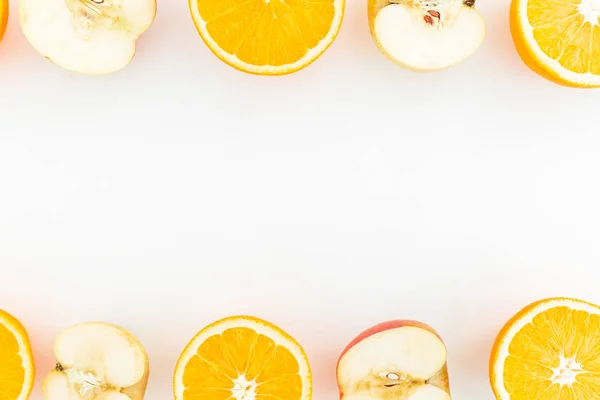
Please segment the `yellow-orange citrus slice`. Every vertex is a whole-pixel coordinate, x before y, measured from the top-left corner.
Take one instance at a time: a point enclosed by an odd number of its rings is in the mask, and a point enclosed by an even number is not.
[[[540,75],[558,84],[573,87],[600,87],[600,3],[596,0],[512,0],[510,12],[510,24],[513,40],[518,53],[526,65]]]
[[[196,334],[183,351],[177,363],[174,378],[174,390],[175,400],[310,400],[312,395],[312,380],[310,367],[306,354],[298,343],[289,335],[273,324],[253,317],[235,316],[219,320],[206,327]]]
[[[6,31],[7,26],[8,22],[9,10],[9,4],[8,0],[0,0],[0,40],[2,40]]]
[[[292,73],[309,65],[325,52],[338,35],[344,14],[345,0],[188,0],[194,23],[201,37],[212,52],[222,61],[239,70],[249,73],[261,75],[280,75]]]
[[[490,361],[490,380],[493,391],[498,400],[544,400],[548,399],[567,400],[590,400],[597,399],[600,392],[600,307],[581,300],[565,298],[553,298],[538,301],[527,306],[510,319],[500,332],[493,346]]]
[[[0,309],[0,400],[27,400],[33,388],[35,371],[32,353],[28,335],[25,329],[17,319],[5,311]]]

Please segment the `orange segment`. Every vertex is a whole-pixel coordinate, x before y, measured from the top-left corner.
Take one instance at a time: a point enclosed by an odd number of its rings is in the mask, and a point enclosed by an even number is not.
[[[598,60],[600,56],[600,3],[596,0],[513,0],[511,10],[511,29],[517,50],[527,65],[540,74],[557,83],[577,87],[600,87],[600,64]]]
[[[5,400],[26,400],[30,395],[33,385],[35,372],[34,368],[32,352],[27,333],[19,321],[11,315],[4,311],[0,310],[0,360],[3,360],[0,364],[0,399]]]
[[[175,400],[310,400],[312,392],[311,373],[307,357],[300,345],[291,337],[275,325],[253,317],[237,316],[223,319],[211,324],[196,334],[181,354],[177,364],[174,379]]]
[[[494,344],[490,360],[490,381],[497,400],[528,400],[546,399],[569,400],[595,400],[600,390],[600,307],[577,299],[554,298],[536,302],[524,308],[505,325]]]
[[[344,10],[344,0],[194,0],[190,0],[190,11],[199,34],[214,54],[228,64],[244,72],[267,75],[279,75],[293,72],[305,67],[319,57],[330,45],[336,37],[340,29]]]

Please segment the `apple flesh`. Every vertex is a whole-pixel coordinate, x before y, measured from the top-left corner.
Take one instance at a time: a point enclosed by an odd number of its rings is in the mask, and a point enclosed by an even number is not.
[[[369,0],[368,17],[371,34],[377,46],[384,55],[399,65],[412,70],[425,72],[445,69],[460,63],[476,52],[484,41],[486,33],[486,24],[483,18],[475,8],[475,0]]]
[[[451,400],[447,364],[447,351],[444,342],[434,329],[421,322],[409,320],[393,320],[376,325],[359,334],[343,351],[337,363],[337,379],[341,400]]]
[[[113,73],[128,66],[136,54],[136,42],[140,36],[148,30],[156,16],[156,0],[19,0],[19,19],[22,30],[29,43],[41,54],[56,64],[68,70],[84,74],[99,75]]]
[[[48,374],[43,381],[42,391],[44,400],[142,400],[146,390],[149,374],[149,362],[146,352],[138,340],[130,333],[121,327],[101,322],[91,322],[73,326],[62,332],[55,341],[54,350],[57,363],[53,371]]]

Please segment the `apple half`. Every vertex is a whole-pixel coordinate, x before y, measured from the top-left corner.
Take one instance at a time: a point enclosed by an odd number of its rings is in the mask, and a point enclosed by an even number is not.
[[[397,64],[410,70],[425,72],[441,70],[454,66],[465,60],[478,50],[486,37],[486,24],[484,19],[475,8],[475,0],[368,0],[368,17],[371,35],[382,53]]]
[[[145,394],[149,375],[149,361],[145,349],[133,335],[121,327],[101,322],[90,322],[76,325],[66,329],[57,338],[54,345],[54,352],[57,362],[54,370],[45,377],[42,388],[43,398],[47,400],[142,400]]]
[[[116,72],[129,65],[136,53],[136,40],[150,28],[155,18],[157,9],[156,0],[19,0],[19,19],[22,31],[30,44],[41,54],[54,63],[68,70],[82,74],[101,75]]]
[[[429,326],[421,322],[409,320],[393,320],[376,325],[359,334],[343,351],[337,363],[337,379],[341,400],[451,400],[447,364],[447,352],[446,347],[440,336]]]

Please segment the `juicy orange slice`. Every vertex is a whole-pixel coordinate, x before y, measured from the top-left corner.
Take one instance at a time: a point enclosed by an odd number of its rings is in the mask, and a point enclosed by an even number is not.
[[[0,40],[2,40],[6,31],[7,26],[8,22],[9,10],[9,5],[8,0],[0,0]]]
[[[527,306],[511,319],[501,331],[493,347],[490,363],[490,379],[492,388],[497,399],[506,400],[556,399],[561,400],[588,400],[597,399],[600,392],[600,307],[577,299],[553,298],[539,301]]]
[[[174,393],[177,400],[310,400],[312,393],[312,378],[307,356],[299,344],[291,337],[275,325],[253,317],[236,316],[226,318],[213,323],[202,330],[191,340],[182,353],[177,363],[174,379]]]
[[[0,399],[5,400],[24,400],[28,399],[33,387],[35,371],[33,361],[32,352],[27,332],[20,322],[11,315],[0,309]]]
[[[596,0],[512,0],[510,15],[511,30],[517,51],[525,63],[537,73],[554,82],[573,87],[600,87],[600,1]]]
[[[201,37],[213,53],[220,59],[231,66],[244,72],[262,75],[281,75],[291,73],[306,67],[323,54],[335,39],[340,29],[346,0],[188,0],[194,23]]]

